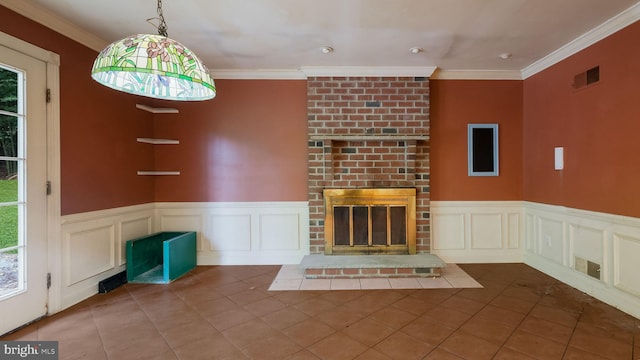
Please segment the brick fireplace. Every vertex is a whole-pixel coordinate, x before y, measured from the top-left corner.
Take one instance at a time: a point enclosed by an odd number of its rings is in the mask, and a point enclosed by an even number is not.
[[[321,254],[325,252],[325,234],[324,229],[325,211],[323,195],[324,189],[414,188],[416,192],[415,217],[415,240],[417,253],[429,252],[429,200],[429,80],[425,77],[308,77],[308,188],[310,225],[310,254]]]

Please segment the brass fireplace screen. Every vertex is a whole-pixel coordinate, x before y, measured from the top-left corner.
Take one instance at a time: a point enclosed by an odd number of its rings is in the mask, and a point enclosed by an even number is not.
[[[324,189],[325,211],[325,254],[416,254],[416,248],[416,204],[416,188],[384,188],[380,189]]]

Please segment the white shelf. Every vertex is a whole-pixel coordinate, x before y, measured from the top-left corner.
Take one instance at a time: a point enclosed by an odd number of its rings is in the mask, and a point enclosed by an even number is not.
[[[137,175],[146,176],[159,176],[176,175],[180,175],[180,171],[139,171],[138,170]]]
[[[136,104],[136,108],[156,114],[158,114],[179,113],[179,110],[174,108],[156,108],[141,104]]]
[[[146,138],[137,138],[137,142],[143,143],[154,144],[179,144],[179,140],[167,139]]]

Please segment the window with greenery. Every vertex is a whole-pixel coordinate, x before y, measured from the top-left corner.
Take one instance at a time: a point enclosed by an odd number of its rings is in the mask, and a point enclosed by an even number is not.
[[[0,297],[4,294],[15,290],[17,285],[15,281],[17,274],[17,256],[19,249],[19,210],[20,206],[19,199],[19,183],[18,176],[20,163],[18,147],[19,115],[18,82],[19,74],[14,71],[0,67]]]

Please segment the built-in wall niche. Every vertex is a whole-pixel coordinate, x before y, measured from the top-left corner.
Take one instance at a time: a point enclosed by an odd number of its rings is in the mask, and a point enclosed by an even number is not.
[[[177,145],[180,143],[179,140],[173,139],[164,139],[143,137],[139,137],[135,141],[142,143],[154,145]],[[169,108],[157,108],[141,104],[136,104],[136,108],[145,111],[155,114],[175,114],[180,112],[177,109]],[[137,172],[137,175],[142,176],[163,176],[172,175],[170,176],[180,175],[180,171],[171,170],[169,171],[145,170],[141,170]]]
[[[498,138],[498,124],[468,124],[468,176],[499,176]]]

